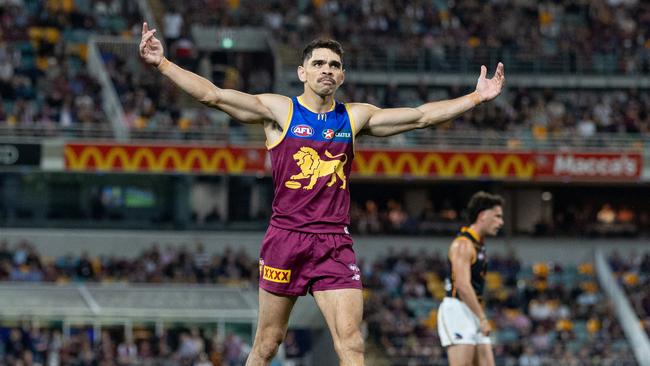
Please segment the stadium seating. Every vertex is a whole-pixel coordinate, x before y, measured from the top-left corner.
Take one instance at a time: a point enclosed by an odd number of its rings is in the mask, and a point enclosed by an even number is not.
[[[626,341],[610,306],[598,289],[592,264],[588,263],[575,267],[563,267],[555,264],[539,263],[530,268],[522,267],[515,257],[492,257],[487,277],[485,303],[494,331],[492,336],[497,364],[547,364],[555,362],[562,364],[635,364]],[[444,295],[443,280],[448,274],[448,265],[444,257],[395,252],[365,267],[366,289],[366,319],[371,333],[390,357],[392,365],[446,365],[445,353],[439,344],[436,325],[436,310]]]
[[[67,135],[97,136],[103,134],[112,135],[110,125],[101,105],[99,83],[86,71],[87,43],[92,34],[111,34],[129,37],[133,22],[140,23],[135,2],[113,0],[109,1],[78,0],[74,1],[54,1],[19,0],[0,3],[0,14],[3,19],[0,31],[3,40],[0,44],[0,63],[2,70],[0,77],[0,128],[5,134],[50,136]]]

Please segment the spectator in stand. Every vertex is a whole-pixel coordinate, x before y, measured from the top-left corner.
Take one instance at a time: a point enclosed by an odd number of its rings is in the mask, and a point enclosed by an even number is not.
[[[165,13],[164,16],[163,21],[164,39],[167,46],[170,47],[180,38],[184,24],[182,15],[177,9],[174,5],[171,5]]]
[[[610,225],[614,223],[616,219],[616,213],[611,205],[612,204],[605,203],[598,212],[597,215],[597,219],[598,223],[605,225]]]

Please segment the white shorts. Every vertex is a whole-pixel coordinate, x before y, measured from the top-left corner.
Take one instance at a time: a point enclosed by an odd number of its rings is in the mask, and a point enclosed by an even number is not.
[[[476,345],[481,344],[491,344],[491,339],[480,331],[480,320],[470,309],[465,303],[456,298],[445,297],[440,305],[437,316],[437,320],[438,332],[442,346],[446,347],[451,345],[460,344]]]

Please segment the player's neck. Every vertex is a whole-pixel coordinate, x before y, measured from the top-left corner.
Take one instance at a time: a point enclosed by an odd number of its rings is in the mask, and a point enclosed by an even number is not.
[[[468,229],[469,229],[471,234],[480,242],[484,241],[483,240],[483,232],[476,223],[471,225],[470,225]]]
[[[312,92],[305,91],[299,98],[302,103],[311,110],[317,113],[325,113],[331,111],[334,104],[334,95],[321,96],[316,94]]]

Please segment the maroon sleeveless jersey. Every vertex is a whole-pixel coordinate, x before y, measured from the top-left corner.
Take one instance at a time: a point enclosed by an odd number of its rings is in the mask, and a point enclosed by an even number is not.
[[[313,233],[348,233],[350,199],[348,180],[354,155],[353,144],[354,140],[352,120],[345,104],[335,102],[330,111],[323,113],[317,113],[307,108],[298,97],[294,97],[289,115],[289,123],[285,128],[281,140],[273,146],[269,146],[274,184],[274,197],[270,224],[282,229]]]

